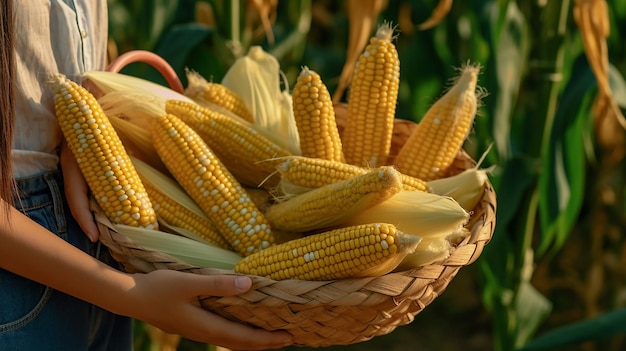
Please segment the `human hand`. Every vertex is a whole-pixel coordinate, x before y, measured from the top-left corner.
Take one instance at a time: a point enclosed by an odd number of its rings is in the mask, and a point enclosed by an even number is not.
[[[273,349],[291,345],[293,341],[291,335],[283,331],[272,332],[243,325],[226,319],[202,308],[198,299],[203,296],[234,296],[248,291],[252,284],[250,278],[246,277],[229,275],[207,276],[170,270],[159,270],[144,274],[134,274],[135,286],[128,294],[129,299],[128,306],[133,312],[131,316],[155,326],[168,333],[177,334],[189,339],[237,350],[256,350]]]
[[[64,140],[63,140],[60,153],[60,162],[63,174],[64,181],[65,195],[72,215],[78,223],[83,231],[93,243],[99,239],[99,232],[89,207],[88,188],[87,184],[81,172],[78,164],[74,156]]]

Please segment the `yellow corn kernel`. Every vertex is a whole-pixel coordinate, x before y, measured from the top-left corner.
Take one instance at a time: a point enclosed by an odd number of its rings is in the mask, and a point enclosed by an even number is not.
[[[188,81],[188,85],[183,94],[188,97],[195,101],[195,102],[208,108],[218,106],[230,112],[251,123],[254,123],[254,118],[250,110],[241,96],[237,93],[222,84],[208,81],[198,73],[190,70],[186,70],[186,76]]]
[[[237,263],[234,270],[238,273],[261,276],[276,280],[292,279],[307,280],[327,280],[362,277],[371,277],[383,275],[393,270],[409,252],[412,252],[421,239],[419,237],[403,234],[390,224],[378,223],[341,228],[293,240],[280,244],[244,258]]]
[[[317,73],[304,67],[298,77],[292,93],[294,115],[299,135],[301,154],[303,156],[339,161],[344,161],[341,141],[338,130],[330,94],[326,86]]]
[[[57,74],[52,77],[51,82],[54,92],[54,100],[56,115],[63,134],[96,201],[112,223],[152,229],[158,228],[156,215],[145,189],[118,135],[93,95],[81,86],[61,75]]]
[[[173,178],[160,172],[146,163],[137,158],[131,156],[131,160],[137,171],[145,187],[158,217],[162,224],[172,226],[186,230],[193,234],[193,239],[199,238],[208,243],[224,249],[232,250],[230,245],[219,232],[214,224]]]
[[[201,106],[180,101],[170,100],[165,103],[167,112],[177,116],[196,131],[235,177],[240,182],[245,185],[255,187],[262,185],[268,187],[275,186],[280,178],[275,174],[277,164],[281,161],[275,159],[290,155],[290,153],[267,138],[251,125],[244,121],[239,121],[210,110]]]
[[[347,163],[363,166],[374,167],[385,164],[390,151],[395,114],[400,78],[400,65],[397,51],[395,46],[392,42],[393,36],[393,28],[386,22],[378,28],[376,35],[372,38],[357,62],[349,92],[347,118],[342,137],[344,155]]]
[[[265,213],[266,217],[272,228],[289,231],[307,231],[324,228],[339,224],[348,218],[391,197],[400,191],[402,187],[400,175],[394,168],[386,166],[371,170],[364,174],[331,184],[291,197],[287,195],[287,199],[270,206]]]
[[[267,209],[273,202],[273,195],[268,189],[252,187],[243,187],[248,194],[250,198],[263,214]]]
[[[224,237],[238,254],[245,256],[273,245],[275,241],[270,228],[264,216],[251,200],[240,184],[215,155],[198,134],[178,118],[173,115],[164,115],[155,120],[151,130],[156,150],[176,180],[212,221]]]
[[[462,147],[471,129],[477,110],[478,103],[477,88],[477,83],[480,67],[468,65],[461,69],[460,75],[452,87],[430,107],[426,114],[414,129],[395,159],[394,165],[403,173],[428,181],[442,177],[454,160],[457,154]]]
[[[158,216],[167,224],[187,230],[196,235],[208,243],[224,249],[232,249],[229,244],[219,232],[214,224],[204,213],[200,214],[190,210],[184,206],[169,194],[161,191],[161,189],[155,187],[150,184],[146,183],[145,186]]]
[[[369,169],[341,162],[300,156],[290,156],[285,158],[281,164],[277,168],[281,176],[280,186],[297,191],[296,189],[301,188],[301,192],[320,187],[353,177],[367,173]],[[411,190],[428,191],[429,188],[427,183],[419,179],[401,174],[402,186],[404,190]]]

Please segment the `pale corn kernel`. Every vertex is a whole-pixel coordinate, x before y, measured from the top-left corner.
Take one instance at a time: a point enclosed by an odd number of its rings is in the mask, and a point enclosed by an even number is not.
[[[403,173],[428,181],[443,177],[449,167],[462,147],[472,127],[477,110],[479,99],[477,92],[477,83],[480,67],[468,65],[461,70],[461,74],[451,88],[431,106],[422,119],[415,128],[396,156],[394,164]]]
[[[51,82],[55,95],[55,111],[63,134],[78,163],[80,169],[94,197],[108,218],[115,224],[121,224],[151,228],[157,228],[157,219],[144,187],[130,161],[122,165],[113,162],[118,159],[127,161],[129,157],[116,132],[93,95],[81,86],[61,75],[54,75]],[[134,184],[123,193],[117,195],[112,186],[121,182]],[[132,197],[139,203],[144,203],[148,206],[143,210],[136,206],[128,206],[128,199]]]
[[[223,237],[208,217],[203,217],[181,205],[168,194],[146,181],[144,184],[149,196],[153,203],[157,215],[162,218],[167,223],[187,230],[195,234],[209,243],[225,249],[232,249],[229,243]]]
[[[404,254],[405,248],[399,247],[397,238],[400,234],[394,226],[387,224],[374,223],[356,226],[341,228],[289,241],[283,244],[279,244],[244,258],[235,267],[235,273],[258,275],[277,280],[291,279],[310,280],[328,280],[355,277],[373,267],[378,267],[381,274],[391,270],[396,267],[398,261],[396,255]]]
[[[266,218],[272,227],[281,230],[301,232],[327,227],[338,224],[350,214],[374,205],[391,197],[402,189],[401,175],[391,167],[384,166],[359,175],[314,189],[270,206],[265,213]]]
[[[166,104],[166,110],[180,118],[196,132],[208,145],[240,183],[255,187],[261,186],[272,187],[278,183],[278,177],[274,176],[275,168],[281,157],[290,156],[289,152],[255,130],[254,127],[244,121],[240,121],[195,104],[182,101],[168,100]]]
[[[368,168],[353,165],[341,162],[301,156],[289,156],[282,163],[278,165],[277,169],[283,179],[287,181],[291,184],[305,188],[317,188],[353,177],[368,172]],[[420,179],[401,174],[402,180],[402,185],[404,190],[411,190],[428,191],[428,184]]]
[[[187,70],[186,74],[188,81],[188,85],[185,90],[184,94],[189,97],[197,103],[206,107],[210,108],[214,105],[218,106],[236,115],[249,122],[254,123],[254,116],[242,97],[237,93],[222,84],[208,81],[198,73],[193,71]]]
[[[165,115],[158,118],[152,129],[155,147],[160,157],[178,182],[213,222],[221,234],[231,245],[236,252],[245,256],[265,248],[267,244],[272,245],[275,241],[269,226],[257,226],[246,228],[248,219],[240,213],[247,212],[257,214],[254,218],[256,223],[268,223],[252,201],[247,201],[248,197],[241,185],[194,130],[174,115]]]

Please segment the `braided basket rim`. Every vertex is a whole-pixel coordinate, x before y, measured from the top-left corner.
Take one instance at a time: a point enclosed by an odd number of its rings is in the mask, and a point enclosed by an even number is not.
[[[411,323],[415,316],[443,292],[461,268],[476,261],[491,238],[495,229],[496,195],[491,183],[487,180],[482,198],[473,210],[467,226],[471,234],[455,247],[447,259],[420,268],[387,274],[379,277],[324,281],[283,280],[279,281],[251,275],[253,283],[252,289],[242,295],[227,297],[204,297],[199,300],[204,308],[229,319],[269,330],[285,330],[291,333],[297,345],[314,347],[352,344],[390,333],[397,327]],[[109,250],[114,258],[129,272],[147,272],[158,269],[169,269],[205,275],[236,274],[230,271],[197,267],[183,262],[167,254],[146,249],[116,231],[94,200],[90,202],[100,233],[100,240]],[[111,64],[108,70],[117,71],[129,62],[142,61],[154,66],[167,78],[173,88],[179,87],[179,81],[166,62],[150,52],[134,52]],[[393,164],[393,157],[416,125],[413,121],[395,119],[389,164]],[[452,166],[447,171],[451,175],[476,166],[475,162],[468,154],[461,150]],[[337,127],[341,130],[345,122],[346,104],[335,104]]]
[[[324,281],[283,280],[279,281],[257,276],[250,276],[253,282],[251,290],[238,296],[222,297],[204,297],[200,299],[203,307],[226,318],[269,330],[283,329],[289,331],[299,345],[312,347],[351,344],[368,340],[373,337],[387,334],[397,327],[412,322],[415,315],[442,293],[461,268],[476,261],[491,238],[495,227],[496,195],[491,183],[487,180],[482,198],[472,211],[467,227],[471,234],[454,248],[447,259],[420,268],[392,273],[377,277]],[[199,267],[185,263],[167,254],[146,249],[116,231],[99,207],[92,200],[92,207],[100,233],[100,240],[108,248],[115,259],[122,264],[127,272],[147,272],[158,269],[168,269],[205,275],[236,274],[227,270]],[[475,166],[475,162],[462,150],[449,170],[450,175]]]

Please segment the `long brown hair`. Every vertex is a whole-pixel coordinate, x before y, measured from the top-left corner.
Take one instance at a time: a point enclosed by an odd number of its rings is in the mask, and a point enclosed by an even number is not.
[[[13,136],[13,132],[15,121],[15,109],[14,103],[15,99],[14,64],[14,45],[13,12],[14,0],[2,0],[3,4],[0,7],[0,138],[0,195],[2,211],[7,219],[9,206],[12,204],[12,196],[14,192],[14,181],[12,171],[11,153]]]

